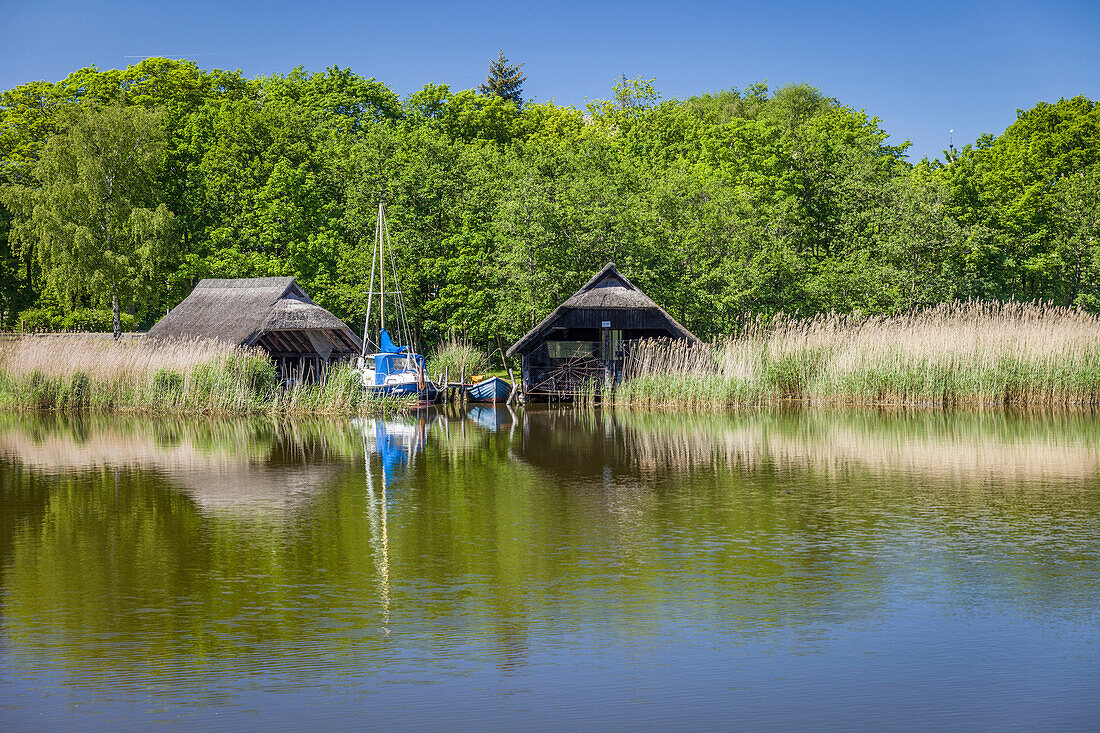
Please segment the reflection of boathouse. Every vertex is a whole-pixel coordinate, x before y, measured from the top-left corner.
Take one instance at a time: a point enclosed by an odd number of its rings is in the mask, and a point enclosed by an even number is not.
[[[697,338],[615,269],[614,263],[609,263],[586,283],[581,289],[552,312],[507,351],[508,356],[521,355],[523,384],[528,396],[570,395],[583,391],[589,382],[619,381],[632,342],[642,339],[657,338],[685,339],[698,342]]]
[[[203,279],[192,293],[151,328],[145,338],[166,340],[213,339],[239,346],[257,346],[267,352],[275,362],[282,377],[313,381],[321,377],[329,363],[352,358],[360,353],[362,342],[343,321],[311,300],[292,276],[242,279]]]

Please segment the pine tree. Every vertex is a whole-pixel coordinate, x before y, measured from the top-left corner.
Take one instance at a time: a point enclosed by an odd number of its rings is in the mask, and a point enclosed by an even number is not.
[[[497,59],[490,62],[489,72],[486,79],[486,83],[479,85],[478,90],[482,95],[496,95],[504,99],[513,101],[519,109],[522,105],[522,86],[527,77],[520,70],[524,64],[511,64],[501,49]]]

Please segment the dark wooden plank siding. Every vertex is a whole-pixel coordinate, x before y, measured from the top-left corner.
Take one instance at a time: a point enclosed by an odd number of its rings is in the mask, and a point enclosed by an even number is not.
[[[523,349],[521,368],[525,390],[530,397],[547,396],[553,394],[567,394],[586,379],[597,381],[618,379],[630,343],[640,339],[657,338],[679,338],[680,334],[661,311],[654,309],[569,309],[563,311],[543,332]],[[590,359],[553,359],[547,349],[547,344],[564,341],[591,343]],[[618,331],[621,344],[619,354],[603,354],[603,336],[606,331]],[[571,376],[567,379],[563,374],[566,364]]]
[[[678,337],[679,335],[662,312],[652,309],[569,309],[563,311],[541,336],[526,345],[520,353],[529,354],[547,341],[564,340],[599,340],[604,329],[603,322],[610,322],[609,329],[623,331],[623,339],[632,340],[644,338]]]
[[[603,321],[609,321],[612,329],[622,330],[635,329],[668,329],[667,319],[658,311],[652,310],[603,309],[594,309],[574,310],[570,309],[563,312],[554,325],[567,328],[588,328],[601,329]],[[673,332],[669,329],[670,336]]]

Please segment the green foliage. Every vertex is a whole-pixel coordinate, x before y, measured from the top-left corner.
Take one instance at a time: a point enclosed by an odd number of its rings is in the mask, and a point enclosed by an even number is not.
[[[86,405],[89,399],[91,391],[91,381],[87,373],[80,371],[76,371],[71,374],[69,381],[67,406],[71,409],[83,409]]]
[[[20,312],[15,320],[21,328],[31,331],[58,331],[65,330],[64,320],[66,315],[47,308],[41,307],[28,309]]]
[[[185,381],[184,375],[178,370],[167,368],[160,368],[154,374],[153,389],[158,394],[178,398],[183,388]]]
[[[491,60],[486,82],[478,87],[479,93],[486,96],[495,96],[512,102],[518,110],[522,105],[522,86],[527,76],[520,71],[524,63],[516,64],[510,63],[501,49],[496,60]]]
[[[295,276],[316,301],[353,325],[362,322],[377,201],[385,200],[396,250],[395,263],[420,349],[426,352],[454,332],[489,351],[518,337],[569,295],[609,259],[698,336],[734,333],[753,317],[827,312],[886,314],[963,299],[1038,299],[1100,311],[1100,248],[1097,231],[1100,106],[1084,97],[1037,104],[999,136],[986,135],[943,161],[907,162],[906,144],[892,145],[879,120],[804,84],[770,88],[764,82],[681,100],[663,99],[651,79],[624,77],[585,110],[528,102],[495,82],[475,91],[430,84],[401,101],[385,84],[340,68],[245,79],[238,72],[204,71],[191,62],[149,59],[123,70],[80,69],[57,83],[27,83],[0,95],[0,320],[14,326],[20,314],[36,317],[43,327],[60,328],[82,308],[100,313],[117,299],[121,322],[131,313],[146,327],[204,277]],[[125,165],[127,196],[108,198],[91,182],[108,167],[110,145],[91,156],[73,153],[79,141],[131,139],[140,130],[155,130],[136,165]],[[521,84],[523,74],[500,55],[488,80]],[[96,229],[91,213],[108,202],[110,227]]]
[[[99,332],[110,331],[113,326],[113,315],[110,310],[102,309],[78,308],[68,312],[52,307],[38,307],[22,311],[16,317],[14,321],[26,331],[66,331]],[[120,325],[124,331],[133,331],[137,322],[135,317],[128,313],[120,313]]]
[[[1057,304],[1092,303],[1090,296],[1080,297],[1085,277],[1087,255],[1081,245],[1065,248],[1067,206],[1086,206],[1095,200],[1095,189],[1073,205],[1065,200],[1074,184],[1061,181],[1083,175],[1100,162],[1100,104],[1081,96],[1051,104],[1042,101],[1030,110],[1017,112],[1017,120],[999,137],[988,135],[958,152],[941,171],[951,193],[947,212],[963,225],[967,238],[968,286],[986,297],[1048,300]]]
[[[1063,280],[1067,297],[1075,293],[1074,304],[1095,312],[1100,312],[1100,163],[1066,175],[1056,182],[1051,193],[1052,202],[1053,256],[1063,267]]]
[[[97,332],[110,331],[113,325],[113,313],[109,310],[101,309],[79,308],[67,314],[64,323],[64,330],[75,331]],[[136,324],[136,318],[128,313],[119,313],[121,329],[126,330],[133,330]]]
[[[16,213],[13,230],[18,239],[34,247],[47,284],[70,300],[77,297],[108,298],[112,305],[116,337],[121,330],[119,312],[122,293],[136,293],[149,287],[160,263],[167,258],[173,217],[161,199],[155,179],[164,157],[163,113],[116,105],[94,106],[74,116],[67,131],[49,137],[32,172],[40,185],[9,185],[3,192],[4,203]]]

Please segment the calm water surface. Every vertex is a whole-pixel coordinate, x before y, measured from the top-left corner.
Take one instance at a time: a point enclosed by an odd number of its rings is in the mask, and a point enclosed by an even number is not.
[[[0,730],[114,730],[163,722],[184,729],[296,728],[325,725],[386,730],[637,730],[641,729],[1100,730],[1100,418],[1089,415],[1017,415],[1001,413],[759,412],[695,415],[473,409],[391,421],[239,422],[0,417]]]

